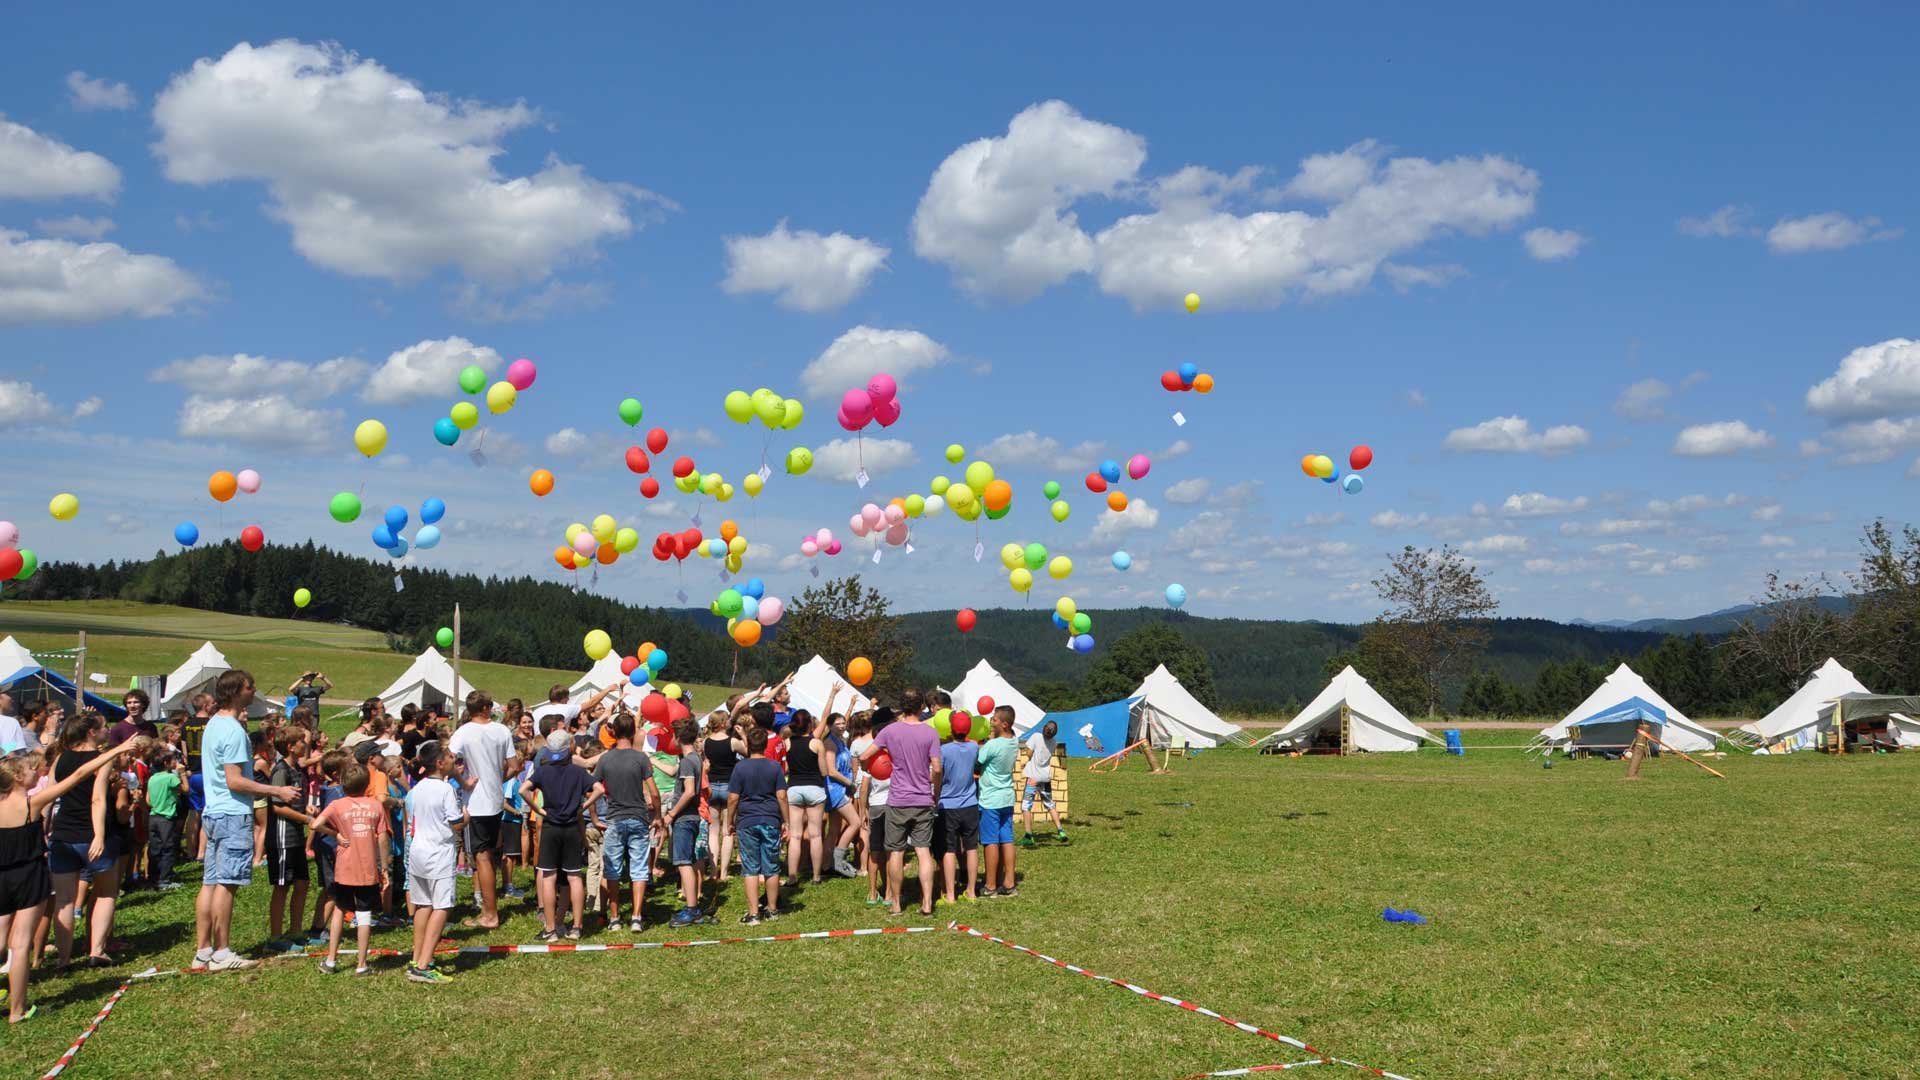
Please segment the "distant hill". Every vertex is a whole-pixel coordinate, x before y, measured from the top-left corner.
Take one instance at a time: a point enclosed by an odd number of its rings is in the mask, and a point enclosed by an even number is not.
[[[1686,636],[1698,633],[1710,636],[1721,636],[1732,633],[1742,621],[1754,617],[1762,626],[1771,620],[1761,605],[1741,604],[1703,615],[1686,618],[1652,618],[1636,620],[1608,620],[1596,622],[1580,619],[1571,620],[1569,625],[1603,629],[1617,629]],[[1836,614],[1846,614],[1854,607],[1850,598],[1838,596],[1821,596],[1816,599],[1822,608]]]

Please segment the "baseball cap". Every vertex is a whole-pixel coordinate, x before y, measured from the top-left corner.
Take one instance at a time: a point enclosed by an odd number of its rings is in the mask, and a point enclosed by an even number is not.
[[[954,736],[965,738],[970,734],[972,726],[971,718],[965,714],[956,713],[950,719],[950,730]]]
[[[363,765],[369,762],[373,757],[381,755],[385,752],[379,740],[367,739],[354,745],[353,750],[354,757],[357,762]]]
[[[546,742],[547,749],[554,754],[565,755],[573,748],[573,736],[563,729],[557,729],[548,735]]]

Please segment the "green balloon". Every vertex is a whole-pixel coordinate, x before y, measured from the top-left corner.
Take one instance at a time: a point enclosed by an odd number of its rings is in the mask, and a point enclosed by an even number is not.
[[[483,368],[478,365],[469,365],[462,369],[457,378],[462,391],[468,394],[477,394],[486,386],[487,374]]]
[[[930,484],[930,492],[935,495],[940,495],[944,496],[948,491],[951,485],[949,478],[943,475],[939,475],[934,477]]]
[[[743,609],[743,597],[736,589],[729,589],[722,592],[716,601],[719,614],[727,618],[737,617]]]
[[[620,402],[618,411],[621,420],[629,426],[635,426],[643,417],[643,408],[641,402],[636,399],[629,397]]]
[[[736,390],[727,394],[723,401],[723,409],[728,418],[738,423],[747,423],[755,413],[754,402],[745,391]]]
[[[22,561],[22,567],[15,576],[15,581],[25,581],[32,577],[37,570],[38,562],[37,555],[33,550],[24,548],[17,551]]]
[[[1090,633],[1092,626],[1091,617],[1084,612],[1077,612],[1070,621],[1074,634],[1085,634]]]
[[[786,458],[786,471],[792,475],[803,475],[809,471],[813,464],[813,455],[810,449],[802,447],[791,449]]]
[[[780,425],[782,429],[792,429],[801,423],[804,416],[804,408],[803,403],[796,399],[784,399],[785,413]]]
[[[1005,517],[1010,511],[1010,506],[1006,506],[998,509],[987,509],[985,513],[989,520],[998,520]]]
[[[453,630],[449,627],[442,627],[436,633],[435,640],[439,647],[444,648],[450,648],[454,643],[454,635]]]
[[[1061,491],[1061,485],[1056,481],[1048,480],[1043,487],[1043,495],[1049,500],[1053,500],[1058,499]]]
[[[750,402],[753,414],[758,416],[768,428],[778,428],[784,419],[786,410],[784,400],[775,395],[770,394],[765,397]]]
[[[349,492],[340,492],[334,496],[330,502],[329,513],[335,521],[344,524],[352,523],[358,519],[362,511],[362,502],[356,494]]]
[[[1028,544],[1024,551],[1024,561],[1029,570],[1038,570],[1046,564],[1048,557],[1048,552],[1044,545],[1036,542]]]

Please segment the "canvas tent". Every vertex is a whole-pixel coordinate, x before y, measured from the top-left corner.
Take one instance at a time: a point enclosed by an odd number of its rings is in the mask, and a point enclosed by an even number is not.
[[[54,699],[62,700],[71,706],[75,689],[72,680],[47,668],[10,634],[0,641],[0,690],[7,690],[16,700],[17,706],[22,708],[35,701]],[[126,711],[119,705],[91,692],[83,694],[86,705],[115,720],[125,717]]]
[[[991,697],[997,706],[1007,706],[1014,710],[1014,729],[1016,733],[1024,733],[1044,720],[1048,713],[1036,705],[1008,681],[983,658],[967,674],[955,689],[950,692],[955,707],[973,713],[980,697]]]
[[[621,656],[616,652],[611,651],[598,661],[569,688],[572,699],[592,694],[613,685],[630,684],[630,679],[621,669]]]
[[[1851,693],[1841,695],[1820,707],[1814,733],[1815,744],[1842,750],[1865,743],[1906,748],[1920,747],[1920,722],[1913,718],[1920,715],[1920,697]]]
[[[429,646],[395,682],[379,695],[389,713],[397,713],[409,703],[416,706],[439,705],[457,707],[474,687],[463,678],[456,688],[452,667],[436,649]]]
[[[1392,752],[1417,750],[1422,740],[1438,743],[1434,736],[1396,709],[1351,666],[1346,666],[1289,724],[1260,741],[1262,745],[1288,746],[1303,749],[1315,746],[1335,746],[1341,752]]]
[[[1813,746],[1816,726],[1823,706],[1846,694],[1868,694],[1868,690],[1853,674],[1832,658],[1828,659],[1789,699],[1760,720],[1743,726],[1739,729],[1762,743],[1756,754],[1781,754]]]
[[[1123,750],[1129,743],[1129,734],[1138,699],[1127,699],[1085,709],[1047,714],[1045,718],[1058,726],[1056,741],[1065,754],[1072,757],[1103,758]]]
[[[1670,723],[1670,716],[1664,709],[1638,697],[1633,697],[1607,707],[1578,721],[1567,729],[1568,749],[1592,749],[1624,755],[1637,736],[1639,727],[1643,723],[1654,729],[1654,734],[1663,742],[1673,744],[1666,731]],[[1656,743],[1652,753],[1660,752]]]
[[[1211,748],[1240,736],[1242,729],[1221,719],[1196,699],[1163,664],[1148,675],[1130,697],[1134,704],[1129,733],[1130,740],[1138,741],[1150,723],[1159,725],[1172,740],[1190,747]]]
[[[165,678],[163,694],[158,704],[163,716],[177,709],[189,710],[192,697],[203,691],[212,694],[219,677],[233,667],[213,642],[207,641]],[[259,717],[281,712],[283,707],[272,690],[256,686],[256,697],[248,712],[251,717]]]
[[[1716,745],[1717,735],[1688,718],[1664,699],[1624,662],[1585,700],[1557,723],[1543,729],[1539,737],[1548,749],[1568,749],[1573,739],[1572,728],[1634,698],[1659,710],[1666,717],[1659,737],[1673,749],[1690,752],[1710,750]]]
[[[837,680],[843,688],[835,700],[836,711],[849,713],[872,708],[872,700],[852,687],[851,681],[819,655],[815,655],[795,672],[788,687],[792,709],[805,709],[817,716],[823,713],[829,693]]]

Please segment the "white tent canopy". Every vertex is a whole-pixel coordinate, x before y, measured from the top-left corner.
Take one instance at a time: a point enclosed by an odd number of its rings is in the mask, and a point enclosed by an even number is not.
[[[1831,657],[1787,700],[1761,720],[1742,726],[1741,730],[1757,736],[1763,744],[1757,753],[1784,753],[1813,746],[1815,731],[1823,706],[1844,694],[1870,692],[1853,674]]]
[[[1676,750],[1692,752],[1710,750],[1717,744],[1716,734],[1687,717],[1662,697],[1624,662],[1585,700],[1557,723],[1544,729],[1540,734],[1550,748],[1566,748],[1571,742],[1570,729],[1586,719],[1636,697],[1659,708],[1669,718],[1659,738]]]
[[[379,695],[390,713],[397,713],[409,703],[416,706],[446,704],[457,707],[474,687],[463,678],[456,688],[452,667],[436,649],[429,646],[395,682]]]
[[[1130,697],[1137,699],[1129,737],[1136,740],[1142,737],[1146,723],[1157,723],[1170,736],[1192,747],[1211,748],[1240,734],[1241,728],[1224,721],[1196,699],[1163,664],[1148,675]]]
[[[191,699],[200,692],[214,693],[218,678],[233,667],[213,642],[207,641],[164,679],[164,695],[158,704],[162,715],[178,709],[190,709]],[[256,686],[256,697],[248,713],[256,717],[282,712],[281,700],[285,695],[276,695],[274,690]]]
[[[621,671],[621,656],[615,651],[611,651],[598,661],[570,687],[570,695],[574,698],[595,693],[610,686],[630,683],[629,677]]]
[[[872,708],[872,701],[852,686],[852,681],[817,654],[795,672],[788,688],[792,709],[806,709],[817,717],[823,713],[828,695],[836,681],[842,684],[843,689],[835,699],[836,711],[850,713]]]
[[[23,672],[38,669],[43,665],[11,635],[0,641],[0,684],[9,683]]]
[[[1045,720],[1046,712],[1035,704],[1002,676],[990,663],[982,659],[972,668],[951,693],[956,708],[973,712],[980,697],[991,697],[997,706],[1007,706],[1014,710],[1014,731],[1021,735]]]
[[[1340,749],[1373,752],[1414,751],[1422,741],[1440,743],[1433,735],[1406,717],[1376,690],[1352,666],[1347,666],[1286,726],[1263,740],[1263,744],[1305,746],[1311,743],[1315,734],[1329,723],[1340,729],[1343,707],[1346,715],[1346,744]]]

